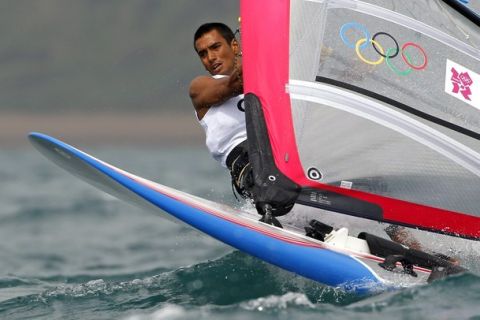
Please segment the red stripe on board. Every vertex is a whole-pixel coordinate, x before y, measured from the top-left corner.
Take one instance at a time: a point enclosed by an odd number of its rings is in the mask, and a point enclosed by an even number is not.
[[[192,201],[188,201],[176,195],[165,190],[157,184],[153,182],[136,176],[120,170],[114,167],[110,167],[112,168],[138,183],[143,185],[160,193],[171,198],[207,213],[249,229],[279,240],[293,244],[308,247],[330,250],[334,252],[337,251],[352,256],[371,260],[383,263],[384,259],[370,254],[363,254],[342,248],[337,248],[333,251],[331,247],[319,243],[315,243],[304,241],[298,238],[287,236],[289,235],[283,235],[273,232],[267,228],[260,225],[256,226],[251,224],[246,223],[241,220],[226,214],[221,211],[205,205],[196,203]],[[413,266],[415,270],[427,273],[432,272],[429,269],[417,266]],[[402,265],[397,262],[398,267]]]
[[[168,197],[197,209],[225,220],[255,231],[276,239],[293,244],[308,247],[329,250],[360,258],[371,260],[383,263],[384,259],[370,254],[364,254],[352,251],[348,249],[340,248],[335,248],[319,243],[310,242],[291,236],[285,235],[281,235],[270,230],[267,226],[247,224],[243,221],[221,211],[203,204],[193,201],[189,201],[171,192],[154,182],[137,176],[126,171],[120,169],[100,160],[95,159],[116,172],[140,184],[158,192]],[[414,270],[430,274],[431,270],[418,266],[414,266]]]
[[[326,247],[320,244],[306,241],[286,235],[281,235],[268,230],[268,227],[257,226],[245,223],[240,219],[236,218],[230,214],[225,214],[221,211],[193,200],[189,201],[167,190],[156,183],[146,179],[142,178],[120,169],[100,160],[96,159],[99,162],[120,174],[146,187],[159,193],[182,203],[184,203],[193,208],[195,208],[218,217],[222,219],[250,229],[277,239],[291,243],[304,246],[326,249]]]

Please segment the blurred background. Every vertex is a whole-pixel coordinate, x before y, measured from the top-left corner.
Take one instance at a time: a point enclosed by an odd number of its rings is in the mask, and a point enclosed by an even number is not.
[[[124,0],[8,0],[0,2],[0,147],[26,144],[25,135],[32,130],[41,131],[64,139],[94,144],[105,143],[113,144],[138,143],[198,144],[203,142],[203,132],[195,120],[188,94],[189,83],[194,76],[205,73],[193,49],[193,34],[198,26],[204,22],[217,21],[227,23],[234,31],[238,24],[239,1],[143,0],[130,1]]]

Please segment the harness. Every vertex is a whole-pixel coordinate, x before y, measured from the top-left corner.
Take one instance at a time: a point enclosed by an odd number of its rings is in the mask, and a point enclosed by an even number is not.
[[[251,191],[253,184],[253,173],[252,169],[251,164],[248,157],[248,144],[247,139],[239,144],[231,151],[227,157],[226,162],[227,168],[230,170],[232,186],[232,190],[236,198],[238,199],[237,194],[246,199],[253,199],[253,195]]]

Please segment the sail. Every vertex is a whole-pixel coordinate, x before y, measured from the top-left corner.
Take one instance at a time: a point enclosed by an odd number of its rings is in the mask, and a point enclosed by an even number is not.
[[[480,137],[480,27],[447,1],[414,1],[402,2],[390,0],[373,1],[337,0],[241,0],[244,89],[247,94],[247,117],[249,142],[260,145],[259,139],[267,140],[270,147],[255,175],[263,177],[265,189],[279,181],[278,176],[289,180],[292,192],[298,186],[300,191],[295,195],[295,202],[351,215],[474,239],[480,239]],[[265,128],[254,136],[252,128]],[[464,7],[475,15],[475,8]],[[272,165],[265,170],[264,164],[269,161]]]

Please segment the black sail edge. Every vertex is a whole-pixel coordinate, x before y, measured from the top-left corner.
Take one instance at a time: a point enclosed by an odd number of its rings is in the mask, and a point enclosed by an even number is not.
[[[301,190],[300,186],[295,183],[278,170],[275,163],[264,116],[261,103],[257,96],[252,93],[245,94],[245,111],[249,158],[252,167],[254,179],[254,185],[252,190],[255,204],[258,210],[268,203],[272,208],[272,214],[275,216],[280,216],[289,212],[295,203]]]

